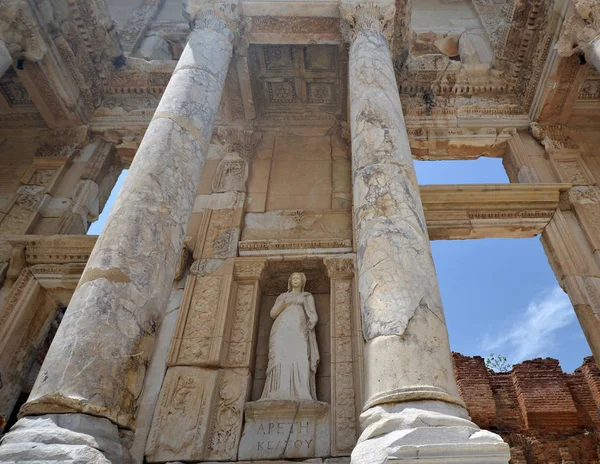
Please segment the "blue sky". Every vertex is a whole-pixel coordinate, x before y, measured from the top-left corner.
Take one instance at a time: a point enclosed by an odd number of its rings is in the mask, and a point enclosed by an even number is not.
[[[570,372],[581,365],[583,358],[591,353],[567,296],[559,287],[538,238],[525,239],[492,239],[445,241],[432,241],[432,248],[444,305],[452,350],[469,356],[479,355],[484,357],[492,353],[504,355],[512,364],[537,357],[551,357],[559,359],[563,370]],[[415,161],[419,184],[509,183],[500,159],[481,158],[474,161]],[[123,171],[98,221],[90,227],[88,234],[99,234],[127,171]]]
[[[512,364],[537,357],[558,358],[564,371],[571,372],[581,364],[584,357],[592,355],[568,298],[559,287],[538,237],[527,239],[491,239],[444,241],[432,241],[432,248],[446,316],[452,350],[467,355],[487,356],[491,353],[505,355]],[[415,166],[419,184],[509,183],[500,159],[481,158],[474,161],[416,161]]]

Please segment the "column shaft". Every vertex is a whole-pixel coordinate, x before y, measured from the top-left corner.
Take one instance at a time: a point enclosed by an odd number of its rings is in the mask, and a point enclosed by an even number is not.
[[[390,26],[395,20],[392,7],[370,4],[342,5],[342,17],[351,27],[349,59],[350,103],[350,120],[352,140],[354,223],[356,228],[357,272],[364,337],[364,405],[361,421],[362,434],[352,453],[352,464],[383,463],[394,459],[420,462],[507,463],[509,458],[508,446],[496,435],[481,430],[470,421],[457,387],[452,365],[448,335],[421,201],[389,46]]]
[[[27,403],[22,410],[24,415],[32,415],[71,411],[82,412],[104,417],[124,427],[131,427],[146,368],[152,353],[155,336],[168,298],[200,178],[232,53],[232,32],[226,29],[207,27],[193,32],[144,137],[125,182],[89,260]]]
[[[447,330],[416,177],[387,39],[382,33],[366,30],[357,33],[350,49],[349,66],[354,195],[354,214],[358,256],[358,283],[361,301],[366,361],[365,408],[381,403],[419,399],[438,399],[462,405],[453,373]]]
[[[594,66],[597,71],[600,72],[600,34],[588,45],[586,49],[585,56],[587,61],[590,65]]]
[[[12,58],[10,52],[7,47],[5,43],[0,39],[0,79],[9,68],[12,64]]]

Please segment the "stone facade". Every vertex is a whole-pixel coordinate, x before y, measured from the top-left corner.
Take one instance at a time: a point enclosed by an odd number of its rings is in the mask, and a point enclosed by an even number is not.
[[[0,377],[1,462],[256,462],[300,459],[315,463],[451,462],[464,463],[585,463],[598,461],[597,368],[590,358],[573,374],[563,374],[554,361],[526,361],[508,373],[490,374],[479,359],[452,355],[430,247],[430,240],[540,237],[560,286],[567,292],[596,360],[600,361],[600,77],[600,9],[592,0],[463,0],[311,2],[180,0],[5,0],[0,5]],[[483,156],[502,159],[510,185],[418,185],[412,161],[475,159]],[[130,171],[99,238],[84,235],[103,209],[122,170]],[[291,319],[300,337],[274,342]],[[287,287],[290,275],[304,275],[302,287]],[[296,394],[298,385],[310,385],[310,393]]]

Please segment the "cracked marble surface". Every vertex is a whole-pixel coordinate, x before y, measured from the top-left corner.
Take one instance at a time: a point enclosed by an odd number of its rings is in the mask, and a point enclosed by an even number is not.
[[[366,355],[365,380],[366,407],[383,402],[419,397],[440,399],[461,404],[453,374],[445,320],[410,148],[387,41],[383,34],[370,30],[358,31],[350,49],[350,85],[354,196],[354,216],[356,227],[358,277]]]
[[[32,415],[53,412],[83,412],[108,418],[123,427],[131,428],[147,367],[153,350],[154,340],[166,306],[189,219],[196,195],[215,117],[217,112],[232,51],[232,44],[225,36],[208,29],[194,31],[162,98],[154,118],[149,126],[111,213],[91,255],[81,280],[47,356],[23,414]]]

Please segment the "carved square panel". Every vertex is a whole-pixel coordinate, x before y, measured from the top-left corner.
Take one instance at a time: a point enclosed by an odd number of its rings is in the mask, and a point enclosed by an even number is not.
[[[307,94],[308,98],[307,100],[309,104],[320,104],[331,105],[335,104],[336,97],[335,86],[335,82],[307,82]]]
[[[10,78],[0,81],[0,91],[6,99],[11,106],[32,105],[32,101],[27,91],[18,79],[14,78],[15,79]]]
[[[249,67],[253,96],[260,123],[277,124],[284,120],[288,124],[313,125],[333,124],[337,119],[345,117],[347,86],[347,71],[340,56],[346,49],[337,45],[251,45],[249,52]]]
[[[318,72],[322,71],[331,72],[335,72],[337,63],[336,56],[338,52],[337,47],[333,46],[313,45],[304,47],[304,66],[307,71]]]
[[[293,70],[294,66],[294,58],[293,47],[290,45],[267,45],[263,47],[264,60],[266,69],[271,70]]]
[[[297,100],[297,96],[294,81],[290,80],[286,80],[282,82],[266,82],[268,88],[269,96],[269,101],[272,103],[295,103]]]

